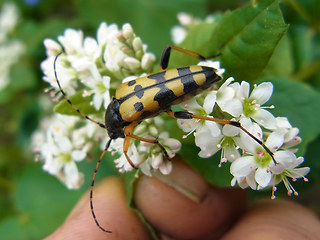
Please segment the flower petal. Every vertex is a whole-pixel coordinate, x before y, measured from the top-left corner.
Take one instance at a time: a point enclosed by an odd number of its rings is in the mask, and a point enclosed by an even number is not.
[[[226,112],[235,117],[239,117],[243,112],[243,106],[240,100],[238,99],[232,99],[228,101],[221,101],[217,102],[219,106],[223,112]]]
[[[277,128],[276,123],[276,118],[268,111],[264,109],[259,109],[251,116],[257,123],[268,129],[273,130]]]
[[[240,87],[239,89],[238,87],[237,97],[238,95],[238,97],[241,101],[248,98],[249,96],[249,94],[250,86],[248,82],[242,81]]]
[[[252,171],[256,169],[256,165],[254,161],[254,157],[252,156],[247,156],[239,158],[232,163],[230,167],[230,173],[236,177],[244,177],[249,175]]]
[[[310,171],[310,168],[308,167],[304,167],[302,168],[297,168],[290,171],[288,171],[288,176],[292,178],[302,178],[307,175]]]
[[[283,144],[284,140],[284,133],[278,132],[272,132],[267,139],[265,144],[270,150],[274,152],[275,151],[279,149]]]
[[[163,161],[161,165],[160,163],[159,169],[162,174],[167,175],[171,173],[172,169],[172,162],[170,161],[164,161],[164,163]]]
[[[255,174],[255,178],[257,183],[258,183],[260,187],[264,188],[265,187],[270,183],[272,176],[272,174],[270,170],[266,168],[258,168]]]
[[[217,98],[216,94],[211,93],[207,95],[204,101],[203,108],[207,114],[210,114],[212,112],[215,105],[215,103]]]
[[[270,98],[273,92],[273,84],[270,82],[264,82],[254,88],[249,98],[249,99],[256,100],[257,104],[261,105],[268,101]]]

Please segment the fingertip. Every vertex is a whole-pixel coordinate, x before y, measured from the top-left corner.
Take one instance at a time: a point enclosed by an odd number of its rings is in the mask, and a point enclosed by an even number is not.
[[[217,188],[211,186],[198,174],[185,164],[177,159],[173,159],[173,172],[168,178],[188,190],[185,192],[192,192],[196,194],[196,198],[191,197],[174,184],[168,184],[168,181],[159,180],[158,178],[142,176],[137,182],[134,200],[136,205],[150,223],[160,232],[175,239],[204,239],[205,236],[214,235],[218,236],[225,231],[244,208],[245,202],[245,196],[244,192],[238,189]]]
[[[238,222],[223,238],[223,240],[245,239],[249,240],[254,239],[273,239],[277,240],[284,239],[298,240],[315,239],[319,239],[320,233],[320,221],[310,210],[292,201],[280,200],[263,200],[254,205],[244,216],[240,218]]]
[[[106,229],[112,231],[112,233],[107,233],[98,228],[93,219],[89,203],[89,192],[87,192],[83,195],[70,214],[63,225],[58,230],[48,237],[48,239],[128,239],[149,239],[149,235],[147,230],[133,211],[127,206],[124,185],[122,179],[114,177],[110,177],[100,181],[94,189],[93,200],[94,211],[99,224]]]

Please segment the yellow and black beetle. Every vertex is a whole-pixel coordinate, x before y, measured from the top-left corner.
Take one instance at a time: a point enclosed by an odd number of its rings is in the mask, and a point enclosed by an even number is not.
[[[97,124],[101,127],[106,129],[110,138],[105,148],[98,161],[93,175],[90,194],[90,206],[93,217],[98,227],[104,231],[111,233],[111,231],[107,230],[100,226],[93,210],[92,196],[96,173],[100,163],[105,153],[109,147],[113,139],[124,138],[123,151],[128,161],[133,168],[137,168],[130,159],[127,154],[131,138],[141,141],[156,144],[161,148],[167,159],[168,155],[164,147],[156,140],[144,138],[133,135],[133,131],[138,124],[145,119],[153,117],[164,112],[175,118],[186,119],[199,119],[217,122],[218,123],[231,125],[239,128],[261,145],[270,155],[276,164],[272,151],[261,141],[241,126],[240,122],[195,115],[185,111],[172,112],[171,106],[182,102],[198,94],[205,89],[209,88],[214,83],[222,79],[216,72],[217,70],[211,67],[206,67],[197,65],[167,70],[171,51],[173,49],[195,57],[201,60],[209,59],[194,52],[171,45],[165,48],[162,55],[160,63],[160,72],[154,73],[123,83],[117,88],[115,96],[108,106],[105,115],[105,124],[95,121],[83,113],[75,106],[71,102],[63,90],[58,79],[56,69],[56,63],[59,53],[54,60],[54,72],[56,81],[63,96],[74,109],[85,118]]]

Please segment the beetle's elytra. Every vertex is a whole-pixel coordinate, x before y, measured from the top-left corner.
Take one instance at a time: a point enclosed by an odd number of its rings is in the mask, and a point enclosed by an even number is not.
[[[116,91],[116,95],[112,102],[108,107],[105,117],[106,127],[110,138],[124,137],[123,128],[133,122],[140,122],[147,118],[157,115],[162,112],[170,110],[171,106],[182,102],[192,97],[221,79],[214,68],[206,67],[195,65],[195,66],[166,70],[133,80],[121,84]]]

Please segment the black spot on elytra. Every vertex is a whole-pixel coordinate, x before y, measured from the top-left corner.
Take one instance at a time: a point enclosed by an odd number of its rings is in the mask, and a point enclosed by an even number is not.
[[[128,82],[128,86],[134,86],[132,85],[136,84],[136,80],[132,80]]]
[[[144,93],[143,87],[140,85],[136,85],[134,88],[135,95],[140,99],[143,97]]]
[[[134,107],[136,111],[142,111],[144,107],[142,102],[138,102],[134,104]]]

